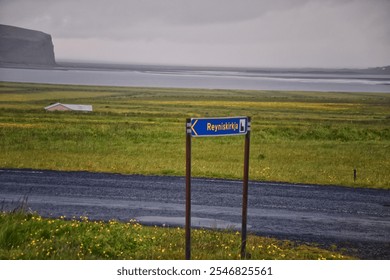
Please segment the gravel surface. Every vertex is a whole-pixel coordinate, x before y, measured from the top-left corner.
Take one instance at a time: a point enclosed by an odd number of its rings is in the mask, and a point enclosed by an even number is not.
[[[335,245],[363,259],[390,259],[390,190],[359,189],[343,187],[293,184],[249,181],[248,231],[253,234],[294,240],[300,242],[314,242],[323,247]],[[82,172],[66,172],[31,170],[0,170],[0,207],[6,211],[15,208],[23,198],[27,198],[27,207],[45,217],[57,217],[64,215],[70,218],[83,216],[87,216],[91,219],[104,220],[116,219],[124,221],[135,219],[144,224],[153,225],[179,226],[184,225],[185,207],[185,178],[181,177],[128,175]],[[241,229],[242,182],[234,180],[192,178],[192,227],[229,228],[237,230]]]

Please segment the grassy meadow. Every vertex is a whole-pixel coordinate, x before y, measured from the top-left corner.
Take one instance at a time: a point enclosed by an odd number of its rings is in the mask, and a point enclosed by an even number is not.
[[[6,83],[1,82],[0,87],[0,168],[23,168],[65,170],[78,170],[132,174],[185,175],[185,119],[192,117],[252,116],[251,150],[250,155],[250,180],[258,180],[335,185],[390,189],[390,93],[340,93],[187,89],[108,87]],[[242,178],[244,137],[192,138],[192,173],[194,177]],[[67,112],[45,112],[44,107],[56,102],[83,104],[93,104],[93,113]],[[353,169],[357,169],[357,178],[354,182]]]

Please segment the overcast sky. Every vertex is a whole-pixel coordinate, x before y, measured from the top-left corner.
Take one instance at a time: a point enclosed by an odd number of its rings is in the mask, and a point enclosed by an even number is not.
[[[73,60],[149,64],[272,67],[368,67],[390,65],[390,0],[0,0],[0,23],[42,31],[52,35],[57,60]]]

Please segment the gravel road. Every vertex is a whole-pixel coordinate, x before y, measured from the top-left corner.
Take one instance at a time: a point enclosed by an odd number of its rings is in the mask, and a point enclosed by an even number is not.
[[[288,239],[300,242],[314,242],[325,247],[335,244],[364,259],[390,259],[390,190],[358,189],[333,186],[322,186],[249,181],[248,231],[255,234]],[[64,215],[70,218],[83,216],[87,216],[91,219],[105,220],[116,219],[125,221],[136,219],[144,224],[173,226],[184,225],[185,207],[185,177],[127,175],[83,172],[66,172],[31,170],[0,170],[0,209],[10,210],[16,207],[24,197],[27,197],[27,207],[45,217],[56,217]],[[192,227],[241,229],[242,181],[232,180],[192,178]]]

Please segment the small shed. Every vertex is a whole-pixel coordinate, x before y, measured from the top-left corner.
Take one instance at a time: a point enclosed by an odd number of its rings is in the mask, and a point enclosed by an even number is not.
[[[68,104],[56,103],[43,108],[47,111],[75,111],[92,112],[92,110],[93,112],[92,105],[88,105],[72,104]]]

